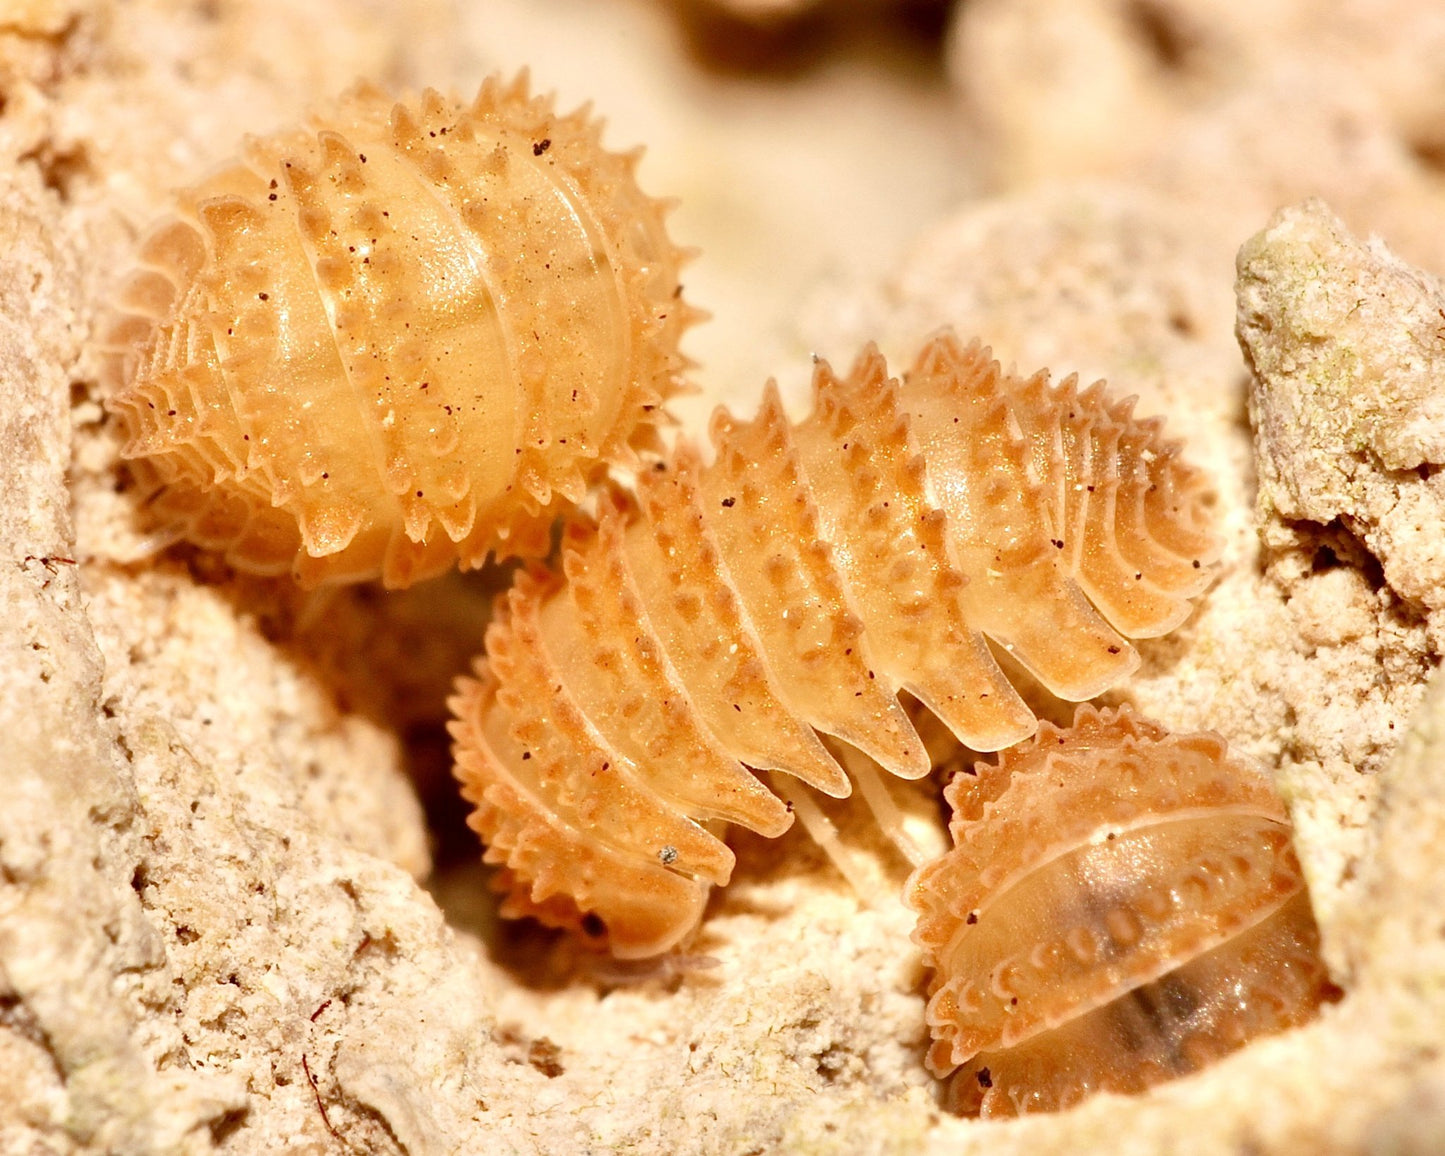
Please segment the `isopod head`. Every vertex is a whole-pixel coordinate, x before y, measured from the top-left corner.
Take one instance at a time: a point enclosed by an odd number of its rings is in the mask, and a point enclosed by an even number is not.
[[[1132,713],[1081,707],[1067,731],[1045,723],[1032,741],[954,777],[945,795],[953,807],[953,850],[914,873],[905,896],[920,915],[914,937],[932,971],[927,1012],[933,1043],[927,1060],[933,1074],[950,1079],[946,1100],[964,1114],[1008,1115],[1065,1108],[1098,1090],[1131,1093],[1202,1067],[1253,1038],[1304,1023],[1333,992],[1318,953],[1318,936],[1283,807],[1262,772],[1229,754],[1222,740],[1211,734],[1174,735]]]
[[[544,553],[551,521],[609,463],[630,463],[636,449],[653,447],[661,406],[682,385],[679,334],[700,315],[682,302],[678,272],[687,255],[670,242],[662,221],[668,205],[642,194],[632,176],[638,153],[616,154],[600,148],[601,124],[583,111],[555,116],[549,98],[531,98],[524,75],[508,86],[490,78],[469,104],[431,92],[397,104],[372,87],[358,86],[300,128],[246,141],[241,157],[176,197],[175,213],[146,237],[102,345],[116,355],[111,405],[155,516],[245,570],[266,574],[290,571],[305,585],[374,578],[396,588],[454,565],[480,566],[488,555]]]

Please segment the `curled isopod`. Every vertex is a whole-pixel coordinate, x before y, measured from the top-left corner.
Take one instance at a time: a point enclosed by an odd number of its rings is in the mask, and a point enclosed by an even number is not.
[[[931,763],[896,694],[906,688],[973,750],[997,750],[1030,736],[1037,723],[984,639],[1008,652],[1054,694],[1079,701],[1094,696],[1133,670],[1139,658],[1127,638],[1162,634],[1181,622],[1206,584],[1218,544],[1210,526],[1208,486],[1152,421],[1140,421],[1102,388],[1006,375],[984,350],[945,333],[929,343],[903,382],[890,379],[877,350],[867,350],[846,379],[817,366],[813,414],[791,425],[771,385],[756,419],[746,424],[719,410],[712,423],[713,463],[686,440],[639,475],[635,497],[605,497],[595,524],[575,519],[564,532],[561,574],[535,566],[500,600],[474,680],[462,680],[453,701],[456,771],[506,898],[503,912],[603,934],[617,956],[644,957],[678,945],[698,922],[709,886],[728,882],[734,856],[703,822],[723,819],[775,837],[791,824],[792,813],[750,770],[783,771],[836,798],[852,785],[816,732],[837,737],[904,779],[927,775]]]
[[[659,407],[682,383],[678,336],[699,315],[681,300],[678,270],[685,257],[663,230],[666,204],[643,195],[631,175],[639,155],[605,152],[586,109],[554,116],[551,98],[530,98],[524,75],[508,86],[491,77],[470,103],[431,92],[399,104],[361,84],[297,129],[246,141],[241,158],[176,197],[175,214],[142,242],[138,267],[120,291],[104,347],[117,355],[111,402],[155,517],[249,572],[294,574],[305,585],[376,578],[395,588],[460,563],[479,567],[489,554],[545,553],[551,520],[608,463],[632,463],[637,449],[654,446]]]
[[[1098,1090],[1131,1093],[1200,1068],[1253,1038],[1307,1022],[1333,993],[1318,952],[1318,936],[1283,805],[1262,771],[1229,754],[1222,739],[1209,733],[1174,735],[1125,708],[1115,711],[1082,706],[1066,731],[1045,723],[1031,742],[955,776],[944,792],[953,809],[953,849],[913,874],[905,895],[920,916],[914,938],[932,970],[926,1018],[934,1040],[927,1061],[935,1075],[950,1078],[946,1099],[959,1112],[1002,1116],[1066,1108]]]

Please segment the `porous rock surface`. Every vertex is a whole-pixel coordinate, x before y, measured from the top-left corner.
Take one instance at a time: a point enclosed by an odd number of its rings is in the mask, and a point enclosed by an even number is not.
[[[1300,524],[1343,531],[1344,549],[1357,546],[1378,561],[1386,586],[1425,615],[1438,641],[1438,616],[1445,607],[1445,542],[1438,533],[1445,507],[1445,391],[1445,294],[1438,279],[1398,260],[1381,240],[1367,245],[1355,239],[1326,207],[1317,202],[1283,212],[1240,252],[1240,337],[1252,368],[1251,411],[1259,442],[1259,511],[1268,543],[1288,549]],[[1343,267],[1358,271],[1346,282],[1335,271]]]
[[[0,13],[0,539],[3,777],[0,850],[0,1153],[325,1152],[1426,1152],[1445,1127],[1445,961],[1437,924],[1445,858],[1445,685],[1416,707],[1438,648],[1434,432],[1395,404],[1431,405],[1436,285],[1311,205],[1283,215],[1244,248],[1239,281],[1241,360],[1223,252],[1242,239],[1166,189],[1110,180],[1036,188],[972,205],[930,230],[890,283],[819,295],[790,325],[840,361],[875,336],[898,361],[937,323],[987,335],[1005,361],[1107,377],[1173,421],[1217,478],[1228,545],[1219,581],[1181,633],[1149,646],[1144,670],[1119,693],[1174,726],[1211,725],[1282,773],[1343,1001],[1317,1023],[1138,1100],[1102,1099],[1058,1117],[984,1126],[942,1116],[924,1071],[921,974],[894,891],[903,869],[879,849],[860,807],[834,808],[846,839],[876,861],[877,893],[854,895],[801,837],[739,840],[740,869],[684,960],[626,971],[531,929],[497,927],[475,873],[445,876],[426,891],[431,842],[417,798],[439,773],[441,697],[479,637],[491,579],[454,579],[385,599],[369,588],[306,597],[282,583],[238,579],[205,555],[146,537],[99,405],[101,365],[84,346],[103,293],[165,189],[226,155],[241,128],[264,130],[364,73],[387,81],[470,82],[505,46],[457,36],[450,9],[413,0],[378,5],[33,0]],[[1259,497],[1245,397],[1259,418]],[[927,785],[903,801],[928,814]]]

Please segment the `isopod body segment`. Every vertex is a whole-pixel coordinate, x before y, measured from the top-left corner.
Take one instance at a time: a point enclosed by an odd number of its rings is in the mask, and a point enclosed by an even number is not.
[[[1065,1108],[1099,1090],[1130,1093],[1199,1069],[1255,1037],[1304,1023],[1332,993],[1284,808],[1263,771],[1229,754],[1222,739],[1212,734],[1173,735],[1125,708],[1115,711],[1083,706],[1065,731],[1044,723],[1033,741],[954,776],[944,794],[953,808],[953,850],[914,873],[905,894],[919,916],[914,938],[932,971],[926,1017],[934,1040],[927,1061],[935,1075],[949,1078],[946,1100],[957,1112],[1008,1115]]]
[[[474,678],[462,681],[453,700],[456,771],[506,898],[503,912],[576,928],[600,921],[617,956],[642,957],[674,947],[696,926],[710,885],[727,883],[734,856],[706,824],[718,819],[777,836],[793,817],[751,770],[780,770],[834,797],[848,794],[851,784],[818,733],[848,742],[894,774],[915,779],[931,769],[921,741],[895,697],[906,688],[974,750],[998,750],[1029,736],[1037,722],[994,656],[999,647],[1055,694],[1079,701],[1096,695],[1133,670],[1138,656],[1128,640],[1172,630],[1207,583],[1218,545],[1210,524],[1208,486],[1152,421],[1140,421],[1102,388],[1005,374],[983,349],[944,334],[929,343],[901,383],[870,348],[846,378],[818,364],[812,415],[791,424],[773,387],[750,423],[719,410],[712,424],[713,462],[688,441],[640,472],[635,494],[604,497],[596,522],[573,520],[564,531],[561,572],[532,567],[501,600]]]
[[[558,117],[548,99],[528,97],[525,76],[509,86],[489,78],[471,103],[429,92],[400,104],[362,84],[294,130],[246,141],[241,157],[177,196],[173,216],[147,236],[103,342],[115,355],[118,381],[110,401],[155,516],[249,572],[293,572],[304,585],[379,577],[398,587],[456,564],[479,566],[490,553],[544,553],[557,510],[580,498],[601,468],[654,445],[658,408],[682,383],[678,336],[699,315],[681,300],[678,269],[686,255],[671,243],[662,224],[667,205],[643,195],[631,175],[638,156],[600,148],[601,125],[584,110]]]

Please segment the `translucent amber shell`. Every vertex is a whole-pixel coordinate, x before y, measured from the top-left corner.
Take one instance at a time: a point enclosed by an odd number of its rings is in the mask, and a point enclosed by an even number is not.
[[[948,333],[931,342],[902,384],[889,378],[881,356],[869,349],[845,380],[818,365],[812,416],[790,425],[773,386],[750,424],[719,411],[712,422],[713,464],[686,441],[640,476],[635,499],[605,498],[596,525],[575,520],[564,532],[562,575],[538,567],[518,578],[486,635],[487,656],[454,698],[457,771],[491,862],[506,865],[507,911],[576,926],[592,912],[619,956],[646,956],[676,945],[696,922],[710,883],[727,883],[733,856],[699,821],[722,819],[774,836],[788,827],[792,815],[748,770],[781,770],[834,797],[848,794],[851,783],[814,732],[842,738],[897,775],[915,779],[931,769],[923,745],[895,696],[908,689],[974,750],[996,750],[1030,736],[1037,722],[994,658],[985,636],[1028,668],[1055,694],[1078,701],[1096,695],[1134,669],[1138,655],[1126,639],[1164,633],[1186,617],[1218,548],[1209,525],[1207,488],[1153,421],[1139,422],[1099,387],[1006,376],[977,343],[966,348]]]
[[[388,586],[404,586],[456,563],[479,566],[489,553],[544,553],[559,501],[576,501],[604,462],[633,461],[633,448],[655,444],[654,411],[679,385],[678,335],[697,314],[680,300],[680,253],[663,231],[665,204],[642,195],[631,175],[637,157],[600,149],[601,125],[583,111],[556,117],[549,98],[528,98],[525,76],[508,87],[490,78],[470,104],[429,91],[408,104],[361,85],[299,129],[245,142],[242,157],[178,196],[174,217],[149,234],[104,343],[120,354],[120,385],[110,404],[125,428],[124,451],[153,490],[149,508],[197,543],[223,551],[238,568],[261,573],[293,572],[304,585],[381,577]]]
[[[958,1112],[1005,1115],[1065,1108],[1097,1090],[1130,1093],[1196,1070],[1254,1037],[1308,1021],[1330,991],[1285,809],[1262,772],[1229,755],[1222,740],[1211,734],[1173,735],[1133,714],[1082,707],[1067,731],[1045,723],[1031,742],[955,776],[944,794],[953,807],[953,850],[913,874],[905,895],[920,916],[914,937],[933,972],[926,1016],[934,1041],[928,1056],[930,1070],[951,1080],[947,1099]]]

